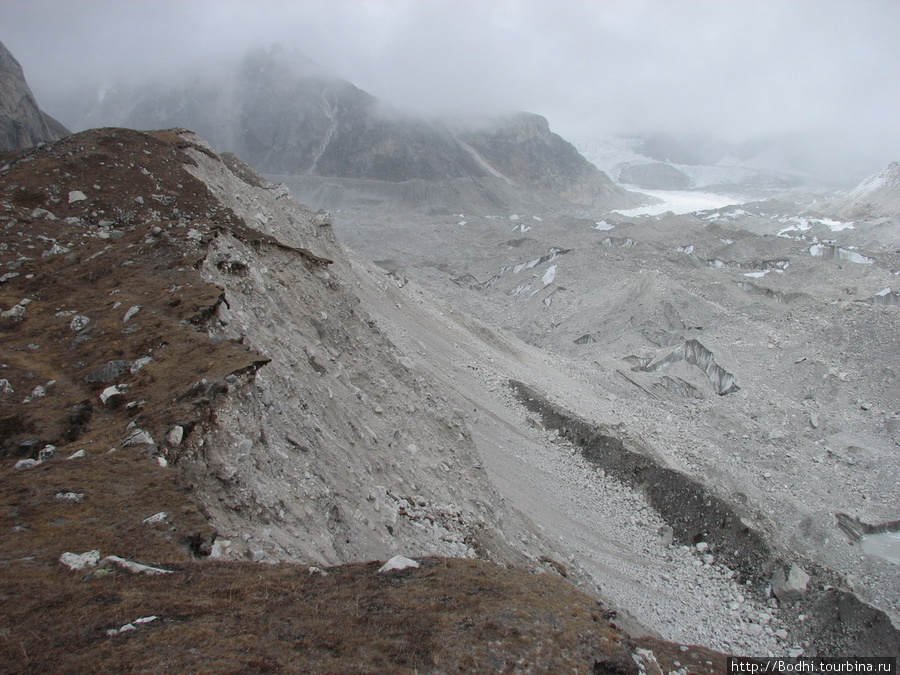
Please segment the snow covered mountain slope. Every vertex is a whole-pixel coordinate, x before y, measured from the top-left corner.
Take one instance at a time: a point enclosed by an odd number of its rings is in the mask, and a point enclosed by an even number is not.
[[[900,217],[900,162],[893,162],[879,172],[869,177],[844,196],[832,203],[830,209],[837,213],[850,218],[857,218],[862,219],[883,216]]]

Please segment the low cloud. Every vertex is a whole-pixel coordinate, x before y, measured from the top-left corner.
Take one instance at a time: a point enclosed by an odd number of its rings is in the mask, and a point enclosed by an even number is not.
[[[716,134],[728,140],[779,134],[805,133],[826,139],[831,144],[869,151],[880,160],[900,159],[900,126],[895,119],[900,103],[900,79],[895,76],[900,57],[900,3],[883,0],[680,0],[592,1],[497,0],[327,0],[286,1],[172,0],[11,0],[0,5],[0,38],[22,63],[38,98],[50,101],[63,90],[152,77],[166,79],[182,72],[211,68],[239,58],[247,49],[279,43],[299,50],[327,68],[396,107],[429,114],[484,114],[521,108],[545,115],[562,135],[582,138],[604,134],[655,131]]]

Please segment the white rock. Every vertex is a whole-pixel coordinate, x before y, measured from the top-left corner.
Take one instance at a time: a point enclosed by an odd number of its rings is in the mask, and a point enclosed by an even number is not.
[[[695,545],[696,550],[700,553],[702,554],[706,553],[709,549],[709,544],[706,542],[700,542]]]
[[[152,357],[146,356],[138,359],[134,361],[130,369],[131,374],[134,374],[153,361]]]
[[[59,558],[59,562],[70,569],[75,570],[81,570],[89,567],[93,567],[97,566],[100,560],[100,550],[93,550],[79,554],[68,552],[63,553]]]
[[[229,552],[231,540],[218,539],[213,543],[209,557],[212,559],[219,559],[224,557]]]
[[[87,200],[87,197],[84,192],[77,190],[73,190],[68,193],[68,203],[73,203],[81,201]]]
[[[49,220],[53,221],[58,220],[56,216],[47,210],[42,208],[35,208],[31,213],[31,217],[36,219],[40,218]]]
[[[39,385],[33,389],[29,396],[26,397],[23,401],[23,403],[29,403],[34,400],[45,397],[47,393],[46,387]]]
[[[16,462],[14,468],[18,470],[31,468],[42,463],[37,460],[33,459],[29,458],[30,459],[23,459]]]
[[[8,394],[16,392],[11,385],[8,379],[0,379],[0,394]]]
[[[172,427],[166,436],[166,441],[167,445],[175,447],[180,445],[183,439],[184,433],[183,426],[177,425]]]
[[[126,323],[132,318],[141,310],[141,306],[131,306],[127,311],[123,319],[123,323]]]
[[[142,524],[153,525],[158,524],[166,521],[168,517],[167,512],[161,511],[142,520]]]
[[[90,324],[90,318],[86,316],[81,315],[77,315],[72,318],[70,325],[70,329],[74,332],[79,332],[85,328]]]
[[[158,568],[127,560],[118,556],[106,556],[98,565],[102,567],[116,567],[135,574],[156,575],[171,574],[174,572],[164,569]]]
[[[400,555],[398,555],[393,557],[382,566],[377,572],[382,573],[397,570],[401,570],[409,568],[416,568],[420,567],[419,563],[413,560]]]
[[[805,594],[810,577],[802,568],[795,564],[792,564],[787,573],[781,568],[775,571],[772,576],[770,581],[773,593],[780,600],[795,600]]]
[[[81,503],[84,499],[84,493],[66,492],[60,492],[55,494],[55,498],[57,501],[61,501],[74,504],[77,503]]]
[[[115,406],[120,404],[124,398],[124,395],[128,388],[127,384],[121,384],[108,387],[103,390],[99,396],[103,404],[109,406]]]
[[[72,454],[68,457],[67,456],[67,460],[82,458],[86,457],[86,451],[82,449]]]
[[[128,446],[143,445],[151,445],[155,443],[151,435],[145,431],[140,429],[136,429],[124,440],[124,445]]]
[[[324,577],[328,575],[328,572],[318,567],[314,566],[309,566],[309,574],[317,574]]]

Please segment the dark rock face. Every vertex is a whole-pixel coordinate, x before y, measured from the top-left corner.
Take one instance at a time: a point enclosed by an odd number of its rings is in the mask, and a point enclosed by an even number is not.
[[[604,174],[580,156],[574,147],[550,131],[547,121],[540,116],[522,113],[498,120],[476,129],[412,117],[392,109],[356,86],[325,72],[313,62],[272,49],[249,54],[236,70],[214,78],[164,86],[119,88],[108,91],[99,107],[81,109],[79,126],[123,126],[144,129],[185,126],[206,137],[220,151],[234,152],[260,172],[294,184],[290,177],[322,178],[399,183],[415,180],[434,182],[468,179],[509,185],[528,191],[537,190],[578,204],[591,205],[602,203],[613,208],[636,205],[640,200],[618,187]]]
[[[32,146],[44,141],[55,140],[69,134],[67,130],[58,122],[41,111],[25,79],[22,67],[4,45],[0,42],[0,150],[10,150]]]
[[[578,204],[592,205],[600,201],[621,200],[626,193],[615,185],[606,175],[580,155],[572,145],[550,130],[547,120],[539,115],[527,113],[520,113],[496,121],[483,129],[461,134],[461,139],[501,174],[521,184],[556,194]]]

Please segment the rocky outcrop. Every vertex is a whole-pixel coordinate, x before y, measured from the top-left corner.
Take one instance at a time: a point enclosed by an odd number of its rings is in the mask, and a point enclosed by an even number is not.
[[[559,196],[574,203],[588,206],[618,204],[639,204],[642,200],[617,186],[603,173],[581,156],[572,145],[550,130],[548,121],[537,114],[520,113],[496,121],[480,129],[461,133],[460,137],[466,145],[474,150],[493,170],[525,187],[535,188]]]
[[[55,140],[69,133],[61,124],[41,111],[25,79],[22,67],[4,45],[0,42],[0,150],[8,150],[28,147],[44,141]]]

